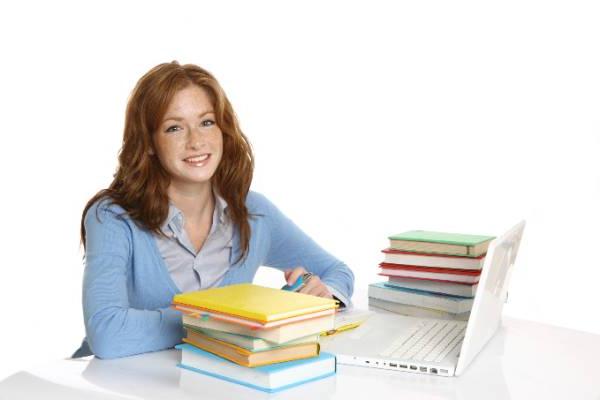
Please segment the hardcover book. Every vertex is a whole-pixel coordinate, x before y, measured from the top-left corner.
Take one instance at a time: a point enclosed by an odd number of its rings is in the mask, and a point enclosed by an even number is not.
[[[318,356],[319,352],[319,345],[317,341],[310,343],[293,344],[274,346],[272,348],[260,351],[251,351],[228,342],[212,338],[197,331],[187,329],[187,337],[182,340],[187,343],[246,367],[254,367]]]
[[[458,314],[433,309],[398,303],[383,300],[374,298],[368,298],[369,305],[384,310],[407,316],[425,318],[431,318],[466,321],[469,320],[470,312],[466,312]]]
[[[322,317],[312,318],[267,329],[259,329],[208,317],[208,318],[203,317],[199,318],[184,314],[182,317],[183,324],[195,328],[215,330],[234,334],[254,337],[278,344],[284,343],[311,335],[317,335],[324,331],[334,329],[334,314],[328,315]]]
[[[486,253],[489,243],[495,238],[492,236],[474,235],[417,230],[413,230],[389,236],[390,244],[391,248],[398,250],[427,253],[435,253],[473,257],[477,257]]]
[[[204,310],[229,315],[262,323],[266,323],[328,310],[334,311],[337,305],[335,300],[251,284],[237,284],[233,285],[185,293],[174,296],[173,301],[174,305],[185,306],[196,309],[200,312]]]
[[[268,350],[285,345],[302,344],[318,342],[320,335],[309,335],[280,345],[260,338],[236,334],[204,328],[195,328],[189,325],[184,325],[184,327],[188,333],[191,330],[222,341],[230,343],[243,348],[252,352]]]
[[[336,361],[335,356],[324,351],[317,357],[280,363],[253,368],[246,368],[188,344],[182,344],[175,347],[181,350],[181,363],[177,366],[194,372],[265,392],[274,393],[297,386],[301,384],[326,378],[336,374]]]
[[[438,294],[417,290],[386,286],[384,282],[369,284],[368,293],[369,297],[382,300],[409,305],[433,309],[458,314],[470,311],[473,303],[473,299],[464,297]]]
[[[481,274],[481,270],[464,270],[444,268],[421,267],[415,266],[409,266],[385,263],[380,264],[381,271],[380,275],[391,277],[400,277],[438,281],[445,282],[472,283],[477,283]]]
[[[410,278],[396,277],[389,277],[389,281],[384,284],[389,286],[420,290],[434,293],[468,297],[474,297],[478,286],[477,284],[469,284],[450,282],[442,282],[427,280]]]
[[[409,252],[389,248],[382,250],[386,260],[383,262],[404,265],[409,265],[444,268],[467,269],[479,270],[483,267],[485,256],[481,255],[477,257],[455,256],[437,254]]]

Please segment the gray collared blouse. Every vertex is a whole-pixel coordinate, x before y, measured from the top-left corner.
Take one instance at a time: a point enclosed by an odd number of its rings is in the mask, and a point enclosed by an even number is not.
[[[233,226],[226,212],[227,204],[225,200],[215,193],[215,207],[210,231],[201,249],[197,253],[184,228],[184,215],[174,204],[170,203],[168,216],[161,229],[168,236],[154,235],[159,250],[164,260],[171,278],[181,291],[185,292],[204,289],[218,285],[229,268],[230,255],[232,246]]]

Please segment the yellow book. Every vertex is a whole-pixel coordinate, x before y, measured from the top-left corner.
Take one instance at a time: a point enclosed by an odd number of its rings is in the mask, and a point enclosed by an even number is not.
[[[228,286],[174,295],[173,304],[182,305],[204,310],[232,315],[264,323],[327,310],[334,310],[337,304],[335,300],[251,284],[238,284]]]

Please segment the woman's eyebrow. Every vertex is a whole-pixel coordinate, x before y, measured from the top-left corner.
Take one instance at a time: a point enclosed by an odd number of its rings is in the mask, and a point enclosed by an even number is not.
[[[169,120],[181,121],[185,119],[182,117],[175,116],[171,116],[167,115],[163,120],[163,122],[165,122]],[[200,118],[207,114],[213,113],[215,112],[211,109],[203,112],[198,115],[198,118]]]

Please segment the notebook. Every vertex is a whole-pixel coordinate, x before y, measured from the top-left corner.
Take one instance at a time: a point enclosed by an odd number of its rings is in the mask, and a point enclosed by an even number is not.
[[[338,363],[407,372],[447,376],[461,375],[472,361],[495,333],[500,325],[503,306],[507,296],[508,284],[520,244],[526,221],[522,221],[490,243],[482,271],[468,322],[428,318],[418,318],[393,314],[387,314],[383,311],[373,316],[357,328],[343,335],[321,338],[321,349],[336,355]]]
[[[265,392],[274,393],[306,383],[326,378],[336,374],[336,360],[334,355],[324,352],[317,357],[275,364],[253,368],[249,368],[238,365],[220,357],[187,344],[175,346],[182,351],[179,367],[205,375]]]
[[[327,310],[335,310],[337,304],[335,300],[271,288],[245,283],[180,294],[176,295],[173,300],[174,305],[188,306],[196,309],[231,315],[264,323],[271,322]]]

